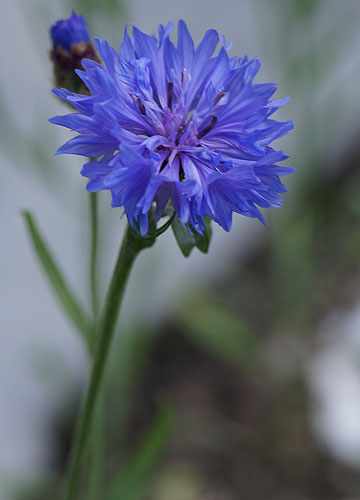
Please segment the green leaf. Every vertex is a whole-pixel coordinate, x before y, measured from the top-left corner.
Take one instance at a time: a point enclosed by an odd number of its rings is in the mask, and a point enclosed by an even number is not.
[[[185,257],[188,257],[195,246],[203,253],[207,253],[209,248],[210,243],[212,234],[211,222],[211,218],[207,216],[204,217],[205,225],[205,229],[203,235],[199,234],[190,224],[190,229],[192,233],[191,235],[186,227],[177,216],[172,223],[172,227],[175,237],[180,249]]]
[[[90,323],[81,307],[68,286],[37,227],[34,219],[29,211],[23,211],[22,214],[26,223],[26,227],[39,262],[57,298],[62,305],[63,309],[74,325],[85,338],[91,349],[91,332]]]
[[[170,408],[166,405],[162,404],[160,407],[156,416],[150,427],[131,460],[118,474],[110,487],[106,500],[134,500],[138,498],[144,488],[152,470],[159,458],[170,436],[171,431],[173,427],[173,414]]]
[[[181,251],[185,257],[189,256],[192,250],[196,245],[196,241],[194,236],[190,235],[188,230],[184,224],[180,220],[177,216],[172,223],[172,228],[177,242]]]
[[[201,235],[192,229],[194,236],[196,244],[196,246],[201,252],[206,253],[208,252],[209,247],[212,235],[211,218],[207,216],[204,217],[206,228],[203,235]]]
[[[193,292],[182,301],[177,301],[173,313],[176,321],[185,335],[190,336],[193,341],[205,350],[220,358],[224,359],[239,367],[251,366],[257,351],[257,336],[245,320],[241,318],[231,310],[220,305],[202,292]]]

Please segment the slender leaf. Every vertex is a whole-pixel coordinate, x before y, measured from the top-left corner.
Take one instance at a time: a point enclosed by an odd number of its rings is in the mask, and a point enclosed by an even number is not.
[[[185,300],[177,302],[174,311],[174,317],[178,324],[182,327],[182,331],[192,339],[198,345],[216,356],[243,368],[252,365],[252,363],[257,351],[257,336],[245,320],[241,318],[236,314],[212,300],[203,293],[198,292],[194,292],[187,296]]]
[[[27,230],[37,257],[46,276],[57,298],[61,304],[65,312],[74,325],[84,337],[89,345],[91,342],[91,331],[90,324],[84,312],[66,282],[48,248],[46,243],[41,235],[33,217],[29,211],[22,211],[25,221]]]
[[[189,231],[184,223],[176,216],[172,224],[172,228],[177,242],[181,251],[185,257],[188,257],[194,247],[197,247],[201,252],[206,253],[208,252],[212,234],[211,221],[211,217],[204,217],[205,223],[205,229],[202,235],[197,232],[191,225],[189,225],[192,235]]]
[[[206,216],[207,217],[204,217],[206,227],[203,235],[201,235],[195,231],[193,231],[194,236],[196,244],[196,246],[201,252],[205,253],[209,252],[208,251],[211,240],[212,235],[211,218]]]
[[[172,228],[177,242],[181,251],[185,257],[188,257],[195,246],[196,242],[195,238],[191,235],[186,227],[180,220],[177,216],[172,223]]]
[[[169,407],[162,405],[159,409],[157,414],[142,442],[140,444],[132,459],[119,473],[110,487],[109,493],[105,500],[134,500],[138,498],[144,488],[152,470],[159,458],[169,438],[173,425],[173,414]]]

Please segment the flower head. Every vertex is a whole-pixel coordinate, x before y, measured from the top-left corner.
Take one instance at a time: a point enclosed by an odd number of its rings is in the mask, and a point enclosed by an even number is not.
[[[69,18],[57,21],[50,29],[50,33],[55,51],[59,49],[66,52],[70,55],[73,49],[73,46],[82,43],[86,45],[90,40],[90,36],[86,26],[85,18],[81,15],[76,15],[74,10]]]
[[[52,42],[52,48],[50,52],[50,56],[54,64],[54,69],[56,85],[63,86],[69,90],[78,91],[82,90],[86,92],[86,88],[73,70],[81,68],[81,59],[87,58],[99,61],[89,34],[84,17],[81,15],[76,15],[74,10],[69,18],[57,21],[50,29],[50,35]]]
[[[88,191],[111,190],[113,207],[123,207],[132,226],[138,224],[141,234],[145,235],[148,230],[148,212],[154,203],[156,221],[160,218],[169,202],[182,222],[201,234],[205,227],[204,217],[209,216],[227,231],[231,228],[233,212],[265,221],[258,207],[280,206],[282,200],[280,193],[287,191],[278,177],[289,173],[295,169],[276,165],[287,157],[283,152],[271,149],[270,142],[292,130],[292,122],[278,122],[269,117],[289,99],[269,101],[276,89],[275,83],[254,84],[253,80],[260,66],[258,59],[228,57],[229,46],[223,38],[218,55],[213,55],[220,38],[215,30],[208,30],[196,49],[184,21],[179,21],[177,46],[169,38],[174,23],[159,27],[158,38],[147,35],[134,26],[131,38],[126,27],[119,53],[112,49],[106,41],[95,38],[95,46],[105,65],[86,59],[82,61],[84,70],[77,73],[89,90],[91,96],[76,94],[64,89],[54,89],[54,93],[75,107],[78,112],[52,118],[51,122],[72,129],[80,134],[58,149],[56,154],[70,153],[99,159],[83,165],[82,174],[91,179],[87,186]]]

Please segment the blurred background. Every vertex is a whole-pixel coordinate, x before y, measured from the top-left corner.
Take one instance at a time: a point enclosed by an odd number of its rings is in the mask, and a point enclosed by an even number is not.
[[[212,26],[233,42],[232,55],[258,57],[263,63],[256,82],[276,81],[280,86],[275,98],[290,96],[292,101],[276,114],[278,119],[293,119],[295,130],[276,144],[290,154],[297,173],[284,181],[289,189],[283,208],[265,213],[271,227],[235,215],[234,228],[229,235],[216,227],[208,256],[194,251],[188,260],[181,255],[170,230],[138,258],[124,302],[105,392],[105,434],[94,438],[98,462],[88,468],[98,498],[109,500],[360,500],[360,131],[359,108],[360,58],[360,3],[356,0],[196,0],[102,0],[3,0],[0,21],[1,54],[0,107],[2,177],[0,203],[1,238],[0,327],[0,500],[51,499],[63,473],[80,394],[88,376],[89,361],[85,346],[59,308],[34,255],[20,213],[25,208],[32,211],[61,268],[85,307],[89,302],[89,202],[85,179],[80,176],[81,158],[53,157],[54,150],[69,138],[69,132],[48,124],[48,117],[68,111],[51,93],[52,75],[48,29],[57,19],[68,17],[72,9],[85,15],[92,35],[108,39],[117,48],[121,41],[124,24],[131,21],[148,34],[156,31],[158,24],[184,18],[196,42]],[[118,210],[110,209],[110,195],[104,191],[100,195],[100,256],[101,294],[106,289],[125,223]]]

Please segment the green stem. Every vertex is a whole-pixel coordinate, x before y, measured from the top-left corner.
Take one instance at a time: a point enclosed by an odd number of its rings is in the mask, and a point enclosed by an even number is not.
[[[102,486],[103,470],[105,451],[105,401],[104,392],[103,389],[100,393],[94,419],[93,430],[91,436],[91,449],[88,479],[88,495],[85,497],[89,500],[98,500],[101,498]]]
[[[127,228],[115,267],[106,298],[103,312],[99,323],[97,346],[92,370],[89,383],[80,415],[75,431],[74,443],[70,455],[68,473],[62,499],[67,500],[73,500],[78,489],[82,462],[86,445],[90,438],[91,429],[96,405],[103,377],[110,347],[113,337],[121,303],[132,266],[138,253],[149,244],[134,237],[131,231]]]
[[[98,234],[97,199],[97,193],[93,192],[95,193],[90,193],[90,212],[91,234],[91,245],[90,268],[90,281],[91,301],[94,324],[97,320],[98,310],[97,283],[97,272],[96,268],[97,260]]]
[[[91,444],[90,458],[88,472],[87,498],[90,500],[98,500],[101,496],[104,450],[104,414],[105,410],[104,405],[104,399],[101,389],[94,417],[93,427],[90,440]],[[98,314],[98,284],[97,263],[98,241],[98,193],[89,193],[90,199],[90,217],[91,239],[90,270],[90,290],[92,311],[93,329],[93,336],[94,344],[96,341]]]

